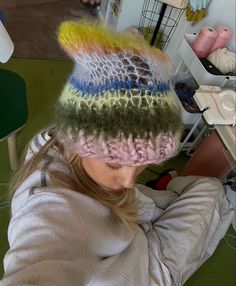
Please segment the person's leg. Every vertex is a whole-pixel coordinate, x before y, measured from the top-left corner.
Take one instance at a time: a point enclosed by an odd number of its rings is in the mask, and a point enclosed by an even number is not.
[[[186,177],[177,177],[170,182],[168,186],[168,190],[173,192],[178,196],[164,211],[159,219],[153,223],[153,227],[146,234],[158,260],[161,260],[167,267],[171,273],[176,285],[182,285],[196,270],[215,250],[220,240],[225,234],[231,222],[233,215],[233,208],[226,198],[223,186],[217,179],[192,176]]]

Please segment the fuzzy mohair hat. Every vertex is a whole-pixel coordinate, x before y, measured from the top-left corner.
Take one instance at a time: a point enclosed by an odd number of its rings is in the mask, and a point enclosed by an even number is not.
[[[175,102],[171,80],[171,65],[168,57],[161,51],[155,48],[151,48],[141,37],[127,33],[119,33],[106,27],[102,23],[81,21],[66,21],[61,24],[58,31],[58,40],[61,46],[75,62],[75,67],[66,84],[59,99],[56,110],[57,137],[67,150],[83,157],[93,157],[108,162],[112,162],[127,165],[139,165],[152,163],[159,164],[176,154],[182,129],[182,123],[179,109]]]

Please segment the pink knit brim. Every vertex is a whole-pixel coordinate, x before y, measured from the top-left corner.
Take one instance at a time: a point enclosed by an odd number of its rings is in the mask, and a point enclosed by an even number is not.
[[[176,154],[179,142],[179,138],[166,134],[160,134],[152,140],[134,138],[131,134],[127,139],[123,138],[113,138],[105,141],[103,137],[96,138],[93,136],[85,136],[81,130],[80,133],[76,139],[64,134],[58,134],[59,141],[63,143],[67,150],[82,157],[87,157],[96,158],[103,161],[118,163],[124,165],[132,165],[155,164],[159,164],[174,156]]]

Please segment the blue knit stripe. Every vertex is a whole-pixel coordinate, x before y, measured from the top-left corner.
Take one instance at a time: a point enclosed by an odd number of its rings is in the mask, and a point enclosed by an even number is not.
[[[157,83],[146,86],[142,85],[139,81],[135,81],[125,80],[124,81],[116,80],[106,81],[106,83],[104,84],[97,84],[90,82],[91,83],[86,82],[82,82],[76,79],[72,76],[71,76],[69,80],[70,84],[72,84],[77,90],[82,92],[84,94],[96,96],[105,91],[124,91],[128,90],[137,89],[142,93],[143,93],[144,95],[145,91],[154,92],[159,93],[157,94],[164,93],[170,91],[170,81],[165,82],[163,81],[158,81]]]

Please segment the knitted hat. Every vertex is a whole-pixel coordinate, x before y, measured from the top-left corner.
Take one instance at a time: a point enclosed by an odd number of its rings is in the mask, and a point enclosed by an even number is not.
[[[56,110],[57,137],[70,152],[78,154],[82,157],[94,157],[109,162],[115,162],[128,165],[136,165],[163,162],[175,154],[178,146],[182,125],[179,110],[175,103],[170,80],[170,63],[168,57],[161,51],[148,46],[141,37],[126,33],[118,33],[105,27],[102,23],[79,21],[69,21],[61,24],[58,33],[58,39],[61,46],[75,62],[75,67],[64,88],[58,102]]]

